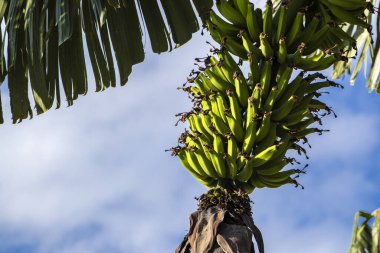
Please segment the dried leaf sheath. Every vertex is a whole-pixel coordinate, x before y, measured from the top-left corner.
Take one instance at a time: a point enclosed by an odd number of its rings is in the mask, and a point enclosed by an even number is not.
[[[249,196],[240,191],[225,191],[220,189],[216,189],[210,191],[200,197],[198,210],[190,215],[190,228],[188,233],[176,251],[176,253],[255,253],[254,246],[252,240],[252,236],[254,236],[260,253],[264,253],[264,245],[261,233],[254,223],[251,217]]]

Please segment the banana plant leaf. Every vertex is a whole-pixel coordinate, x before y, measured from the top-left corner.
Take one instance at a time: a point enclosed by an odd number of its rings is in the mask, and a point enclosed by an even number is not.
[[[68,105],[72,105],[79,95],[84,95],[89,91],[87,73],[92,71],[95,78],[95,91],[102,91],[110,87],[115,87],[118,79],[121,86],[127,83],[133,65],[144,62],[145,52],[144,41],[148,41],[154,53],[162,53],[184,44],[190,40],[192,36],[200,27],[197,16],[205,20],[208,10],[213,6],[213,0],[59,0],[0,0],[0,85],[4,82],[8,82],[9,92],[3,90],[2,95],[10,97],[10,104],[13,124],[32,116],[33,111],[31,105],[35,105],[37,114],[41,114],[54,106],[60,108],[62,96],[67,100]],[[0,97],[0,124],[4,121]],[[28,94],[32,94],[35,103],[30,102]],[[89,60],[84,56],[87,50]]]
[[[347,253],[371,252],[376,253],[380,252],[380,209],[376,209],[372,214],[360,211],[356,213],[355,218],[351,245]],[[360,217],[364,221],[360,222]]]

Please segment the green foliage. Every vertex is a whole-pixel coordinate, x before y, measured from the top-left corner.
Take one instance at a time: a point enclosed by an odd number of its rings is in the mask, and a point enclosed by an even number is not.
[[[372,214],[360,211],[356,213],[355,217],[353,233],[352,238],[352,242],[348,253],[360,253],[364,252],[371,253],[376,253],[380,252],[380,209],[376,209]],[[365,219],[360,223],[359,218]]]
[[[177,46],[185,43],[191,39],[193,33],[199,30],[199,26],[195,12],[205,19],[208,11],[213,4],[212,0],[203,1],[197,0],[159,0],[140,0],[136,2],[132,0],[59,0],[55,1],[43,0],[1,0],[0,5],[0,23],[4,22],[6,30],[0,31],[0,83],[8,79],[9,92],[13,122],[15,123],[32,116],[31,104],[28,95],[29,89],[34,98],[37,114],[45,112],[56,104],[57,109],[61,104],[61,96],[60,91],[62,86],[68,105],[72,105],[79,95],[85,95],[88,90],[87,70],[84,48],[87,47],[96,85],[96,91],[102,91],[110,87],[116,87],[116,67],[113,62],[116,60],[121,86],[126,83],[134,65],[143,61],[145,56],[143,38],[143,30],[147,30],[153,52],[160,53],[173,49],[173,43]],[[2,123],[2,113],[0,104],[0,123]],[[192,9],[193,2],[196,12]]]

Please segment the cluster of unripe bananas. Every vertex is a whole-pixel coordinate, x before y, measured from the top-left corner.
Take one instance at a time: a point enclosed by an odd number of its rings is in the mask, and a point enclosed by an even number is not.
[[[257,9],[247,0],[219,0],[217,7],[223,18],[211,11],[207,26],[213,38],[221,45],[221,49],[212,50],[213,55],[196,61],[203,63],[197,71],[193,71],[186,84],[182,89],[188,92],[194,104],[191,112],[179,114],[181,121],[189,123],[190,131],[185,131],[179,139],[179,145],[171,149],[174,155],[178,155],[184,167],[200,182],[208,188],[213,188],[219,185],[223,187],[239,187],[250,193],[253,189],[266,187],[275,188],[289,183],[298,184],[295,178],[305,170],[295,169],[282,170],[288,165],[297,163],[295,159],[286,157],[288,150],[295,150],[300,154],[307,152],[301,145],[307,143],[307,135],[314,133],[321,133],[325,131],[310,125],[317,123],[322,124],[321,119],[332,111],[327,105],[318,99],[322,95],[321,88],[341,86],[329,80],[318,71],[307,75],[306,71],[317,71],[324,70],[341,60],[346,60],[345,50],[355,46],[355,41],[341,28],[342,22],[354,22],[343,19],[342,11],[360,11],[340,6],[339,11],[330,8],[334,0],[320,0],[306,1],[300,0],[284,1],[276,11],[269,0],[264,11]],[[250,68],[249,77],[245,77],[239,63],[247,62]],[[362,14],[369,5],[360,0],[349,0],[350,3],[358,2]],[[367,23],[358,14],[354,21],[364,27],[368,27]],[[237,56],[241,59],[238,64],[231,54]],[[301,70],[296,74],[295,69]]]

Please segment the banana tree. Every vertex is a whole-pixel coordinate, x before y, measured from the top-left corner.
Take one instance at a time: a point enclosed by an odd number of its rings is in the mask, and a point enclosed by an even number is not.
[[[210,11],[214,1],[193,1],[196,11],[212,37],[220,46],[212,49],[214,55],[198,59],[199,69],[194,70],[182,90],[187,91],[195,104],[191,111],[180,115],[180,120],[189,123],[190,129],[179,138],[179,145],[172,149],[173,155],[177,155],[186,169],[210,191],[199,198],[199,210],[191,216],[191,229],[176,252],[254,252],[254,247],[251,238],[254,234],[260,252],[264,252],[263,240],[251,217],[249,193],[263,187],[276,188],[286,184],[300,186],[296,177],[306,171],[297,164],[296,158],[285,156],[290,149],[303,154],[308,135],[314,133],[321,134],[325,131],[311,124],[322,124],[324,116],[333,114],[332,109],[319,99],[323,88],[341,86],[318,72],[333,67],[335,79],[349,73],[353,83],[363,65],[368,64],[366,57],[371,56],[371,66],[367,85],[370,90],[379,90],[379,42],[372,43],[371,17],[374,11],[374,3],[358,0],[318,0],[268,1],[264,9],[257,8],[247,0],[216,0],[217,10]],[[1,44],[0,76],[1,83],[7,78],[11,105],[12,119],[15,124],[33,115],[27,91],[32,90],[37,115],[53,107],[54,101],[59,108],[61,103],[60,85],[70,106],[78,96],[87,94],[86,62],[90,61],[96,82],[96,92],[116,86],[115,56],[121,85],[126,84],[133,65],[144,61],[144,49],[142,41],[142,30],[146,26],[153,52],[161,53],[172,49],[173,41],[176,46],[186,43],[200,27],[190,1],[186,0],[176,1],[160,0],[162,9],[156,0],[140,0],[136,2],[131,0],[57,1],[10,0],[0,2],[0,21],[4,20]],[[88,47],[89,61],[84,56],[84,46]],[[0,107],[0,121],[3,122],[2,111]],[[292,164],[297,168],[289,169]]]
[[[217,11],[211,10],[205,26],[218,46],[211,49],[212,55],[196,59],[199,68],[192,71],[183,89],[194,103],[191,111],[179,114],[180,120],[188,123],[190,130],[186,130],[178,139],[179,145],[171,149],[173,155],[178,156],[185,168],[202,184],[211,190],[199,198],[199,208],[190,218],[190,230],[176,251],[181,253],[192,252],[255,252],[253,243],[246,239],[255,236],[259,252],[264,252],[263,238],[252,220],[248,194],[259,188],[277,188],[287,184],[301,185],[296,181],[299,175],[305,173],[306,166],[301,168],[295,157],[289,157],[289,151],[294,150],[300,155],[307,155],[304,146],[308,144],[308,136],[314,133],[323,134],[325,130],[315,127],[323,124],[324,117],[335,113],[321,99],[325,87],[341,87],[320,72],[334,67],[334,77],[340,76],[349,69],[360,48],[360,58],[354,71],[353,82],[369,48],[373,49],[370,43],[363,46],[354,37],[353,32],[366,34],[362,36],[371,39],[372,33],[371,16],[374,12],[373,2],[353,1],[348,2],[327,0],[313,1],[277,1],[277,5],[268,0],[263,10],[248,1],[233,1],[221,0],[216,2]],[[370,79],[370,90],[375,86]],[[374,236],[376,242],[380,239]]]

